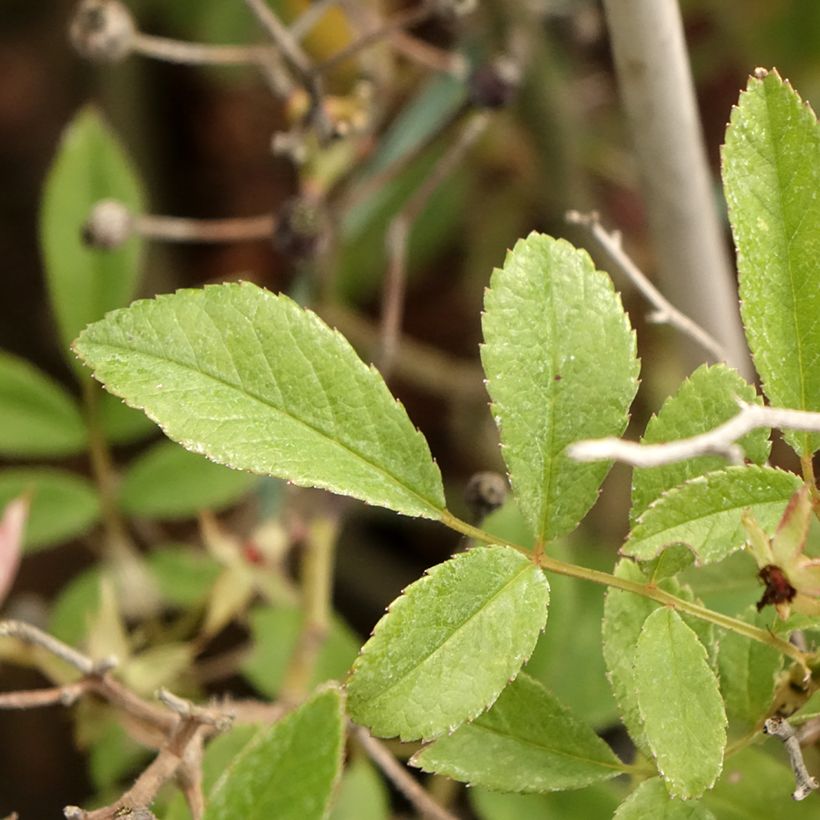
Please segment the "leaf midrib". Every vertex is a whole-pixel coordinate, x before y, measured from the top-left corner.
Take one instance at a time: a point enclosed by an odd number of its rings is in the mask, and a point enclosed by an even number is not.
[[[444,507],[422,495],[390,472],[350,446],[283,408],[277,407],[261,396],[210,372],[177,361],[169,357],[108,341],[104,342],[89,340],[90,344],[156,360],[217,383],[255,401],[271,411],[285,417],[290,421],[303,427],[323,439],[340,448],[392,482],[439,516],[443,511]],[[122,393],[112,389],[111,391],[122,398],[129,405],[146,412],[146,408]],[[95,375],[98,368],[92,365],[81,353],[80,356],[94,369]],[[154,419],[158,425],[165,429],[164,422]]]

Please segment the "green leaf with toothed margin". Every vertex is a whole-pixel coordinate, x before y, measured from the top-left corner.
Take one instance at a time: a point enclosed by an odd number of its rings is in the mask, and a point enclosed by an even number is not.
[[[697,801],[684,801],[673,798],[660,778],[655,777],[642,782],[616,810],[613,820],[645,820],[650,817],[654,820],[715,820],[715,815]]]
[[[714,785],[722,769],[724,748],[726,744],[726,716],[717,678],[708,661],[707,652],[695,633],[675,611],[665,607],[655,610],[645,621],[636,647],[634,668],[637,699],[646,739],[670,794],[681,799],[697,798]]]
[[[763,529],[771,532],[781,517],[785,506],[802,482],[793,474],[768,467],[750,466],[734,466],[696,478],[666,492],[643,513],[621,549],[622,554],[642,560],[654,559],[667,545],[683,543],[689,546],[700,563],[719,561],[743,546],[748,537],[741,523],[741,514],[749,509]]]
[[[704,433],[727,421],[738,413],[737,399],[750,403],[762,404],[762,399],[756,392],[737,372],[722,364],[701,366],[682,383],[675,394],[667,399],[657,414],[650,419],[640,443],[662,443],[686,438]],[[650,504],[668,490],[690,479],[721,468],[726,462],[719,456],[704,456],[671,464],[648,468],[636,468],[633,472],[630,519],[633,524]],[[747,459],[756,464],[764,464],[770,452],[769,429],[761,429],[750,432],[738,442],[743,448]]]
[[[526,792],[545,792],[582,788],[593,783],[610,779],[624,772],[625,768],[608,746],[592,729],[569,711],[544,687],[532,678],[523,673],[503,691],[494,705],[476,720],[457,729],[453,734],[440,738],[414,755],[410,762],[424,771],[443,775],[467,783],[501,791]]]
[[[137,237],[129,239],[120,249],[102,250],[88,247],[82,239],[83,227],[94,205],[104,199],[118,199],[134,213],[143,211],[143,195],[138,178],[117,139],[96,109],[88,107],[80,111],[66,129],[46,181],[40,215],[40,239],[50,299],[66,354],[70,343],[87,324],[102,318],[106,311],[125,305],[133,297],[138,278],[141,243]],[[74,358],[69,355],[70,363],[82,372]]]
[[[409,515],[438,519],[445,506],[440,474],[425,441],[375,369],[364,364],[343,337],[287,297],[275,295],[249,283],[209,286],[137,302],[86,328],[73,347],[107,389],[145,411],[175,442],[232,468],[284,478],[302,486],[320,487]]]
[[[578,463],[565,454],[566,447],[575,440],[620,435],[627,425],[628,410],[636,392],[639,367],[634,333],[609,277],[596,270],[588,254],[550,236],[534,233],[517,243],[506,259],[503,268],[494,271],[486,297],[482,323],[484,338],[481,355],[505,459],[519,506],[538,541],[543,542],[573,530],[594,502],[611,463]]]
[[[349,713],[354,720],[382,737],[399,736],[402,740],[431,739],[473,719],[491,705],[529,657],[546,622],[550,588],[542,571],[522,554],[506,547],[476,547],[435,567],[398,597],[378,624],[354,665],[347,688]]]
[[[258,732],[239,752],[215,784],[208,797],[204,820],[233,820],[237,818],[275,818],[279,820],[319,820],[327,816],[334,788],[341,774],[344,743],[343,695],[337,687],[329,687],[316,694],[295,710],[271,726]]]
[[[747,338],[766,395],[773,406],[820,412],[820,271],[817,264],[820,251],[820,129],[814,112],[775,71],[757,70],[733,110],[722,153],[723,179],[737,254],[741,311]],[[807,456],[820,448],[820,433],[786,432],[785,438],[800,455]]]

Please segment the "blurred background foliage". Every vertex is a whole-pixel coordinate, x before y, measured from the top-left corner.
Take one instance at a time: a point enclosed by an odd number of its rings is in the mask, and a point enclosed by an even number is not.
[[[640,193],[618,97],[601,9],[594,0],[482,0],[477,13],[457,23],[427,22],[412,31],[419,39],[482,64],[514,42],[525,73],[513,103],[494,113],[487,132],[433,195],[411,228],[403,353],[391,385],[430,442],[457,514],[466,480],[477,470],[502,469],[478,361],[482,293],[491,272],[517,238],[534,229],[585,241],[562,217],[567,209],[598,209],[605,224],[623,230],[627,248],[647,273],[653,272]],[[68,417],[63,448],[49,470],[8,454],[0,484],[0,504],[38,469],[46,471],[29,534],[29,549],[6,611],[50,627],[65,640],[121,645],[128,682],[147,693],[166,680],[198,693],[229,690],[275,697],[302,621],[286,574],[252,575],[253,565],[281,558],[283,489],[275,482],[225,473],[160,440],[153,427],[125,415],[110,421],[115,465],[122,470],[121,507],[133,520],[163,606],[136,630],[101,576],[88,530],[100,516],[75,420]],[[289,160],[270,154],[271,135],[288,127],[288,106],[274,99],[252,70],[178,67],[135,58],[111,67],[88,66],[71,51],[66,34],[73,1],[4,0],[0,31],[0,238],[4,289],[0,349],[27,359],[69,390],[76,392],[47,298],[37,223],[41,192],[63,128],[84,104],[94,101],[117,134],[144,183],[150,212],[209,218],[277,212],[300,190],[300,175]],[[267,241],[214,245],[150,245],[144,259],[140,296],[242,277],[311,302],[368,357],[375,355],[388,224],[454,139],[470,102],[465,81],[424,70],[378,46],[368,53],[365,74],[378,80],[380,136],[362,150],[339,145],[302,170],[301,189],[329,191],[337,238],[321,259],[298,259]],[[820,101],[820,4],[815,0],[683,0],[682,6],[710,160],[715,170],[730,108],[754,66],[777,66],[808,101]],[[16,738],[0,748],[0,814],[15,807],[25,818],[55,815],[61,805],[111,793],[145,756],[115,722],[97,713],[77,721],[80,746],[91,750],[90,765],[74,749],[72,721],[66,712],[0,712],[0,736]],[[340,531],[334,596],[339,618],[314,672],[319,680],[341,675],[386,605],[427,567],[446,558],[457,546],[446,530],[357,505],[346,505]],[[603,732],[616,721],[606,682],[599,637],[603,590],[555,578],[550,626],[527,669]],[[129,4],[143,31],[205,43],[260,42],[256,24],[240,0],[133,0]],[[629,433],[639,435],[649,417],[688,373],[673,330],[645,323],[646,305],[618,280],[637,333],[643,380]],[[609,567],[627,528],[629,473],[616,466],[587,522],[557,551],[589,566]],[[495,796],[476,793],[472,803],[489,817],[567,816],[566,796],[522,798],[521,806],[492,806]],[[355,32],[343,13],[334,9],[304,42],[319,63],[348,44]],[[355,817],[355,794],[369,794],[375,807],[385,799],[363,759],[346,779],[337,817]],[[329,74],[328,87],[340,105],[356,106],[362,77],[349,60]],[[758,588],[722,590],[718,580],[702,590],[709,605],[735,611],[756,599]],[[523,543],[528,538],[514,508],[497,512],[487,526]],[[3,690],[41,684],[36,673],[3,664]],[[609,787],[585,795],[572,811],[605,811],[616,801]],[[223,515],[202,531],[210,549],[204,553],[195,518],[203,505]],[[277,0],[271,4],[287,21],[306,9],[305,0]],[[242,647],[227,678],[207,660]],[[204,649],[188,639],[197,618],[207,647],[192,680],[193,658]],[[384,185],[375,184],[397,158],[408,159]],[[322,507],[318,494],[305,493],[295,504]],[[793,469],[784,451],[775,446],[773,461]],[[211,766],[231,746],[228,736],[215,749]],[[384,10],[382,0],[362,0],[361,5]]]

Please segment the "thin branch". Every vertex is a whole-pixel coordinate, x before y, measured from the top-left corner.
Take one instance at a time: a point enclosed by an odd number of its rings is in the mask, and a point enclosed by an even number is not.
[[[434,820],[458,820],[457,817],[438,804],[430,794],[422,787],[405,766],[400,763],[382,743],[371,735],[365,728],[352,725],[352,730],[355,736],[368,755],[392,783],[407,799],[423,817],[430,818]]]
[[[231,66],[256,65],[267,63],[274,52],[267,46],[229,45],[209,44],[189,42],[137,32],[133,40],[133,52],[145,57],[178,64],[202,66]]]
[[[430,18],[435,12],[435,4],[428,0],[419,6],[407,8],[396,13],[383,22],[381,26],[371,30],[315,67],[314,74],[320,75],[328,72],[370,47],[391,36],[396,32],[416,26]]]
[[[568,211],[565,218],[568,222],[586,227],[592,236],[615,263],[623,274],[629,279],[655,308],[656,312],[652,316],[653,321],[673,326],[696,342],[717,361],[728,361],[727,353],[717,340],[699,325],[671,304],[651,282],[626,253],[623,249],[618,235],[603,228],[596,213],[583,214],[577,211]]]
[[[45,707],[54,705],[69,706],[90,689],[86,678],[80,681],[62,686],[34,690],[0,693],[0,710],[28,709]]]
[[[567,454],[577,461],[589,462],[614,460],[643,468],[669,464],[704,455],[720,455],[737,464],[743,463],[744,453],[743,448],[735,442],[751,431],[762,428],[774,428],[816,432],[820,432],[820,413],[755,405],[738,402],[741,409],[739,413],[727,422],[703,434],[662,444],[645,444],[614,438],[578,441],[567,447]]]
[[[330,9],[337,5],[340,0],[314,0],[291,24],[289,28],[290,33],[293,38],[298,41],[302,40],[320,21]]]
[[[155,215],[139,215],[134,218],[134,227],[138,234],[148,239],[176,242],[190,242],[213,243],[271,240],[276,226],[276,218],[272,215],[263,215],[252,217],[205,220]]]
[[[796,788],[792,795],[794,800],[801,801],[807,797],[811,792],[820,788],[820,784],[817,779],[810,775],[806,767],[799,742],[795,730],[788,721],[780,717],[774,717],[766,720],[764,726],[764,732],[781,739],[785,745],[791,767],[795,778]]]
[[[403,314],[407,273],[407,248],[410,231],[434,192],[462,160],[467,152],[484,132],[489,122],[489,116],[483,112],[474,115],[468,120],[457,140],[446,150],[422,184],[391,222],[386,235],[386,243],[388,255],[388,269],[383,288],[380,350],[376,364],[386,378],[392,369],[399,344]]]

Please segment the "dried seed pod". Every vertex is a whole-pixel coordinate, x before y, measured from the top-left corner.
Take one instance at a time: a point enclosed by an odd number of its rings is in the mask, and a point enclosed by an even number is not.
[[[476,521],[481,521],[492,512],[502,506],[506,499],[508,492],[507,483],[503,476],[495,472],[483,471],[475,474],[470,478],[466,486],[464,495],[465,501]]]
[[[95,248],[109,250],[120,247],[133,235],[135,227],[134,219],[132,214],[126,205],[119,201],[110,199],[97,202],[92,209],[91,213],[82,230],[83,241],[88,245]]]
[[[77,9],[69,27],[70,41],[78,53],[85,58],[95,62],[106,63],[114,63],[122,60],[131,53],[137,31],[136,26],[129,10],[118,0],[82,0]]]

